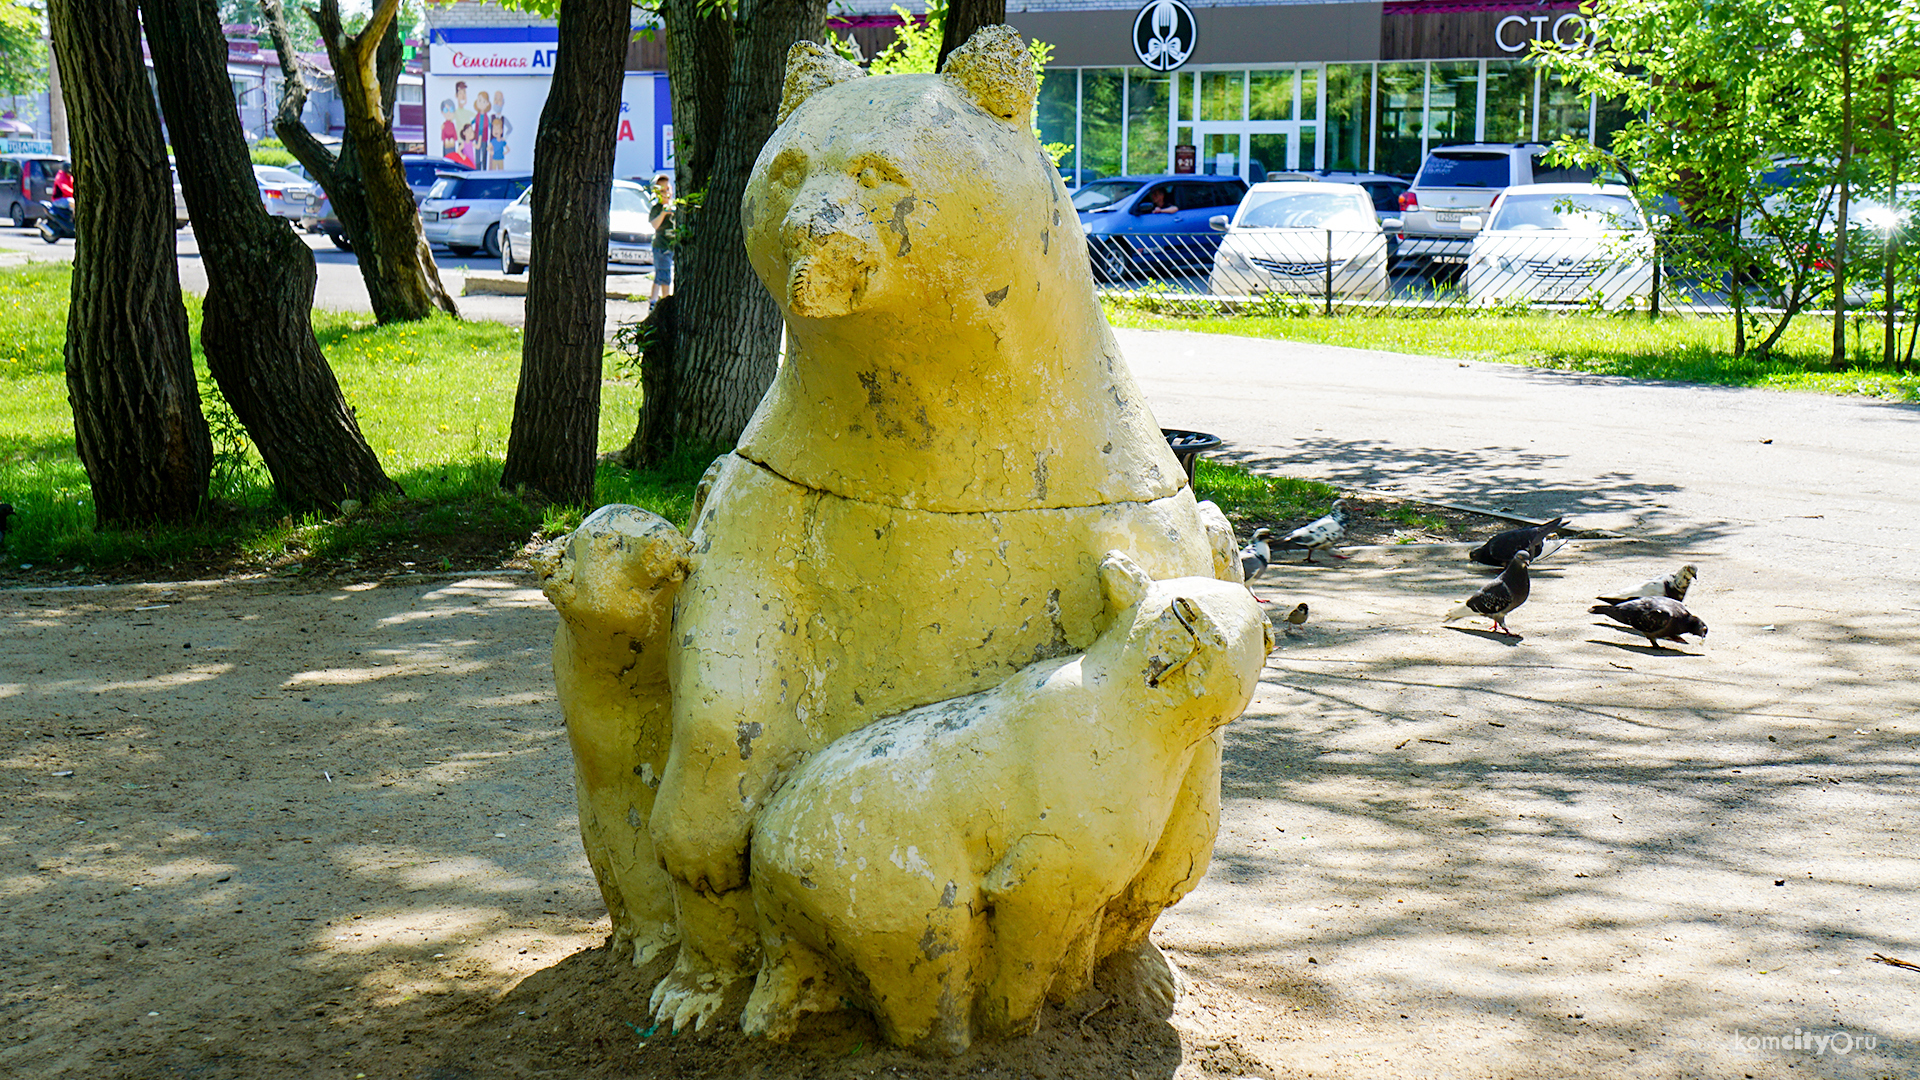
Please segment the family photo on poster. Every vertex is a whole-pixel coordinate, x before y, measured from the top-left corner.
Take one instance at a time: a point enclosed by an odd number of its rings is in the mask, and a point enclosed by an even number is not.
[[[440,131],[441,155],[476,170],[504,170],[510,147],[508,141],[515,126],[507,116],[504,89],[480,89],[469,103],[469,84],[463,80],[454,83],[454,97],[442,100],[440,107],[442,121]]]

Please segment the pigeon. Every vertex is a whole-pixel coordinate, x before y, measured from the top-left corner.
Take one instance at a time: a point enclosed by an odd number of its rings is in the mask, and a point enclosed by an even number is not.
[[[1443,621],[1451,622],[1477,614],[1492,618],[1495,629],[1504,634],[1515,636],[1505,625],[1505,616],[1523,604],[1529,598],[1530,586],[1528,571],[1531,558],[1526,551],[1518,551],[1513,554],[1502,573],[1449,614]]]
[[[1557,517],[1541,524],[1514,529],[1499,533],[1468,554],[1472,560],[1489,566],[1506,567],[1515,552],[1526,551],[1530,560],[1538,560],[1541,556],[1544,540],[1564,524],[1564,517]]]
[[[1244,582],[1250,583],[1267,568],[1271,561],[1272,555],[1269,543],[1270,529],[1258,528],[1251,534],[1249,543],[1241,549],[1239,554]]]
[[[1301,602],[1284,617],[1289,624],[1296,626],[1303,625],[1309,618],[1309,605],[1305,602]]]
[[[1628,592],[1615,596],[1601,596],[1597,598],[1605,603],[1617,605],[1634,598],[1663,596],[1674,601],[1684,601],[1688,589],[1698,574],[1695,564],[1686,564],[1667,576],[1645,582]]]
[[[1696,634],[1703,642],[1709,632],[1706,624],[1688,611],[1680,601],[1664,596],[1632,598],[1620,603],[1597,604],[1590,608],[1590,613],[1608,616],[1647,638],[1651,646],[1658,648],[1661,638],[1687,644],[1681,634]]]
[[[1304,548],[1307,552],[1304,562],[1311,562],[1314,551],[1324,549],[1337,560],[1349,558],[1331,551],[1331,546],[1340,540],[1345,534],[1348,522],[1348,515],[1345,500],[1336,500],[1327,515],[1293,531],[1278,541],[1276,546],[1285,550]]]

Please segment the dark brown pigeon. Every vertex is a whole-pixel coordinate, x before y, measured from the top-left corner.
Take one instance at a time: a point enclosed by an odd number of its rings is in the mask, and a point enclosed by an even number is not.
[[[1688,645],[1682,634],[1696,634],[1703,642],[1708,633],[1706,624],[1688,611],[1681,602],[1664,596],[1634,598],[1618,604],[1598,604],[1590,608],[1590,613],[1604,615],[1617,621],[1648,639],[1651,646],[1658,648],[1661,638]]]
[[[1505,626],[1504,617],[1527,601],[1530,591],[1528,568],[1531,558],[1527,552],[1521,550],[1511,555],[1505,569],[1500,575],[1451,612],[1444,621],[1451,622],[1477,614],[1493,619],[1494,628],[1505,635],[1516,636]]]
[[[1539,559],[1545,539],[1564,524],[1564,517],[1557,516],[1551,520],[1538,525],[1521,527],[1499,533],[1468,554],[1472,560],[1489,566],[1506,567],[1515,552],[1525,552],[1531,561]]]

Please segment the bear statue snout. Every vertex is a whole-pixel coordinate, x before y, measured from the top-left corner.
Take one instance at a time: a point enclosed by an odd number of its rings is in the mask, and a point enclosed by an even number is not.
[[[824,196],[796,202],[782,225],[782,246],[789,268],[786,293],[789,306],[795,314],[810,318],[833,318],[861,308],[873,276],[880,266],[880,255],[872,223],[862,208]]]

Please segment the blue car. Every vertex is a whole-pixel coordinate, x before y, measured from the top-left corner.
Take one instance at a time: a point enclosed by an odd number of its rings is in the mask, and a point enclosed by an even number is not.
[[[1113,177],[1079,187],[1072,199],[1087,238],[1095,279],[1114,283],[1136,274],[1152,277],[1176,277],[1186,270],[1210,268],[1222,235],[1210,229],[1208,220],[1217,214],[1231,216],[1248,190],[1245,182],[1232,175],[1180,174]]]

